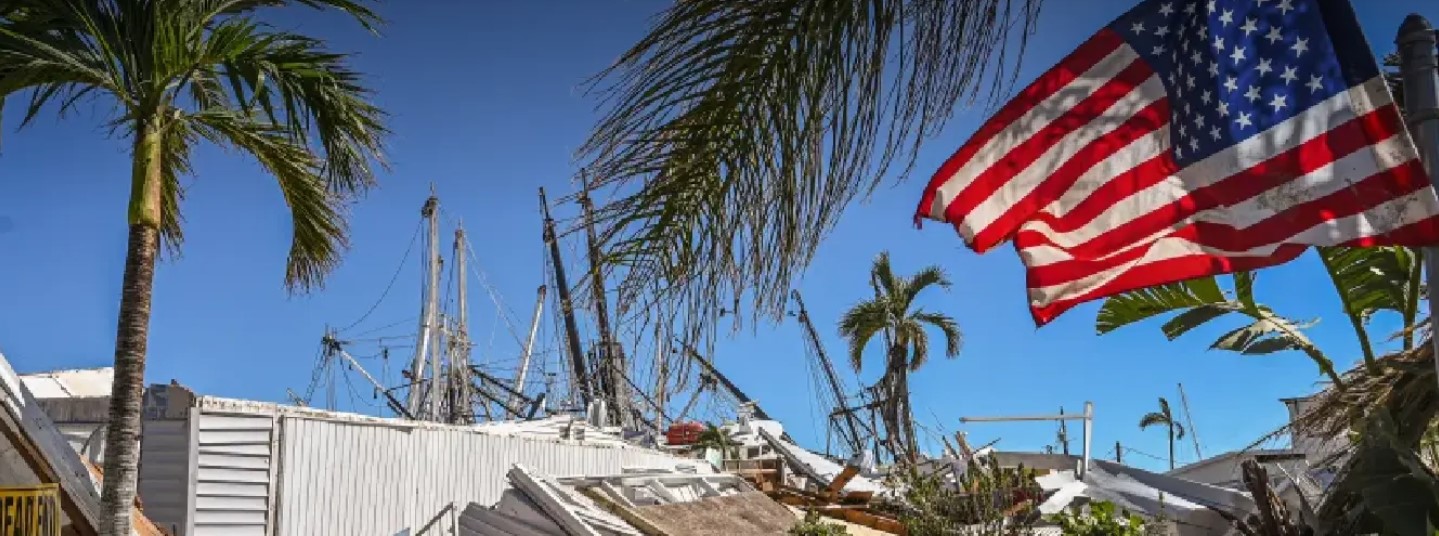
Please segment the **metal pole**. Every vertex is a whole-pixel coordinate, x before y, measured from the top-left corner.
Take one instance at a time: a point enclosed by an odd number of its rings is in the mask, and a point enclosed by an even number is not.
[[[1432,184],[1439,188],[1439,87],[1435,77],[1439,62],[1436,58],[1436,33],[1430,22],[1418,14],[1410,14],[1401,25],[1396,40],[1401,60],[1400,64],[1409,130],[1413,137]],[[1425,248],[1429,289],[1439,288],[1439,247]],[[1439,309],[1432,293],[1429,298],[1432,325],[1435,334],[1439,334]],[[1439,337],[1431,336],[1431,344],[1435,345],[1435,368],[1439,372]]]
[[[540,325],[547,288],[543,283],[538,287],[532,322],[517,374],[515,380],[514,389],[522,394],[525,389],[525,385],[537,332]],[[508,406],[513,407],[517,403],[512,397]]]
[[[1093,403],[1086,401],[1084,410],[1083,433],[1083,458],[1080,475],[1082,477],[1086,474],[1090,467],[1091,453],[1091,444],[1093,436],[1092,432],[1093,416]]]
[[[1201,449],[1196,427],[1194,425],[1186,394],[1181,383],[1177,384],[1186,421],[1187,430],[1193,442],[1197,459],[1200,460],[1204,459]]]
[[[427,221],[430,227],[426,236],[425,268],[426,272],[423,284],[423,302],[416,348],[411,368],[410,387],[407,396],[407,407],[411,415],[422,418],[423,392],[420,386],[424,384],[425,370],[425,359],[428,353],[435,320],[434,297],[438,283],[438,220],[437,216],[438,198],[432,193],[422,208],[422,215]]]
[[[544,189],[539,188],[539,197],[544,223],[543,239],[548,245],[551,252],[553,273],[564,324],[566,341],[572,362],[571,369],[571,378],[580,398],[578,405],[587,408],[591,397],[595,395],[589,381],[589,372],[585,361],[573,312],[573,307],[565,275],[564,266],[556,234],[554,221],[549,212]]]
[[[1435,57],[1436,38],[1434,26],[1417,13],[1411,13],[1399,27],[1399,36],[1394,37],[1394,45],[1399,45],[1399,68],[1404,78],[1404,109],[1409,119],[1409,133],[1414,136],[1419,155],[1429,173],[1429,182],[1439,188],[1439,84],[1435,84],[1435,75],[1439,62]],[[1436,288],[1436,276],[1439,272],[1439,248],[1425,248],[1425,259],[1429,273],[1429,288]],[[1435,297],[1429,296],[1429,320],[1439,334],[1439,304],[1435,304]],[[1439,337],[1430,336],[1429,343],[1435,346],[1435,370],[1439,370]]]
[[[451,373],[454,377],[450,388],[451,402],[449,423],[474,423],[473,398],[470,392],[471,380],[469,371],[471,352],[468,329],[467,274],[466,268],[468,252],[466,244],[465,232],[461,223],[455,230],[454,256],[457,304],[457,325],[452,343],[453,351],[451,355]]]

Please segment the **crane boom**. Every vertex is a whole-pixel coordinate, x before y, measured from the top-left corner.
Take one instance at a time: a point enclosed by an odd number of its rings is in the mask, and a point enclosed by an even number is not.
[[[816,330],[811,322],[800,293],[796,288],[791,294],[798,308],[797,318],[803,327],[811,346],[814,350],[824,372],[828,383],[834,394],[836,402],[840,407],[844,407],[845,395],[836,371],[832,363],[825,352]],[[844,412],[843,426],[845,435],[851,449],[851,454],[858,454],[864,449],[859,433],[860,427],[853,412]]]

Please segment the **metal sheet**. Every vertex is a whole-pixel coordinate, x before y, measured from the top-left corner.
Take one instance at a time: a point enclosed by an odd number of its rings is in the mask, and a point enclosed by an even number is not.
[[[196,434],[198,438],[192,471],[195,476],[195,489],[192,536],[266,535],[269,525],[271,447],[274,419],[271,415],[236,415],[211,413],[200,411]]]
[[[430,531],[449,532],[448,506],[462,509],[469,503],[494,504],[508,486],[505,474],[514,464],[521,463],[553,475],[615,474],[627,467],[651,467],[672,468],[678,464],[696,463],[646,449],[591,446],[575,442],[492,435],[473,429],[431,426],[398,426],[392,421],[387,423],[352,420],[334,420],[282,415],[277,504],[278,515],[276,535],[350,536],[360,534],[396,534],[406,530],[416,532],[438,516],[442,519]]]

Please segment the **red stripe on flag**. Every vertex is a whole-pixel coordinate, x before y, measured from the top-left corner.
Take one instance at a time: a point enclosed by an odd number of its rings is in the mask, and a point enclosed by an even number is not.
[[[993,137],[1000,134],[1014,122],[1047,98],[1069,84],[1125,44],[1122,37],[1107,29],[1103,29],[1028,86],[990,118],[967,142],[951,155],[933,176],[923,194],[915,216],[916,224],[922,218],[930,216],[936,192],[953,174]]]
[[[1209,247],[1229,251],[1241,252],[1284,241],[1321,223],[1360,214],[1377,206],[1373,193],[1380,193],[1385,200],[1409,194],[1428,185],[1421,171],[1415,166],[1402,166],[1372,175],[1347,188],[1289,208],[1265,220],[1243,229],[1217,222],[1197,222],[1176,230],[1164,238],[1182,238]],[[1134,247],[1119,254],[1102,258],[1084,258],[1031,268],[1029,274],[1030,288],[1053,286],[1076,280],[1141,259],[1147,252],[1148,247]]]
[[[1281,154],[1208,186],[1196,189],[1164,206],[1129,220],[1084,243],[1064,249],[1077,257],[1093,258],[1102,257],[1151,236],[1162,229],[1205,210],[1239,203],[1326,165],[1339,158],[1367,147],[1372,143],[1395,135],[1399,127],[1397,108],[1384,107],[1339,126]],[[1071,232],[1089,224],[1096,214],[1076,214],[1072,212],[1050,223],[1054,233]],[[1019,232],[1014,240],[1020,249],[1043,245],[1058,246],[1048,236],[1032,230]],[[1108,206],[1095,206],[1100,212]],[[1123,198],[1103,197],[1108,200]]]
[[[995,164],[981,172],[961,190],[945,209],[944,214],[946,221],[958,224],[979,205],[1032,165],[1066,136],[1089,125],[1093,121],[1102,116],[1116,103],[1132,92],[1137,87],[1153,76],[1153,71],[1141,60],[1135,60],[1079,103],[1048,124],[1034,135],[1003,155]],[[976,251],[983,252],[974,244],[970,244]]]
[[[1044,181],[992,223],[977,233],[974,240],[974,250],[983,253],[1011,236],[1028,218],[1043,219],[1053,217],[1036,213],[1070,189],[1084,173],[1140,138],[1168,125],[1170,114],[1168,99],[1161,99],[1142,109],[1112,131],[1090,143],[1052,172]],[[1157,173],[1155,169],[1147,168],[1138,170],[1146,176],[1130,178],[1132,170],[1105,184],[1083,200],[1092,205],[1106,199],[1121,199],[1125,198],[1100,196],[1101,190],[1109,189],[1115,194],[1123,194],[1124,190],[1148,179],[1146,187],[1172,174],[1174,167],[1170,159],[1170,164],[1162,166],[1163,174]],[[1096,215],[1104,208],[1097,207]]]
[[[1285,245],[1276,250],[1275,254],[1267,257],[1225,257],[1205,255],[1196,255],[1167,259],[1148,264],[1141,268],[1128,271],[1116,278],[1088,292],[1056,301],[1041,307],[1031,306],[1031,312],[1037,326],[1043,326],[1064,312],[1084,302],[1132,290],[1206,276],[1263,268],[1287,262],[1296,258],[1306,250],[1308,246],[1296,245]]]

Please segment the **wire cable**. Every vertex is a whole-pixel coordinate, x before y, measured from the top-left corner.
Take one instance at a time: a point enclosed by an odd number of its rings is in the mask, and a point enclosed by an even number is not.
[[[424,220],[422,219],[417,224],[414,232],[403,256],[401,262],[384,290],[376,301],[361,317],[338,331],[341,333],[353,328],[368,318],[378,307],[388,295],[393,288],[408,261],[411,253],[423,227]]]

